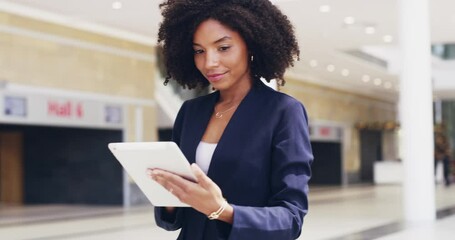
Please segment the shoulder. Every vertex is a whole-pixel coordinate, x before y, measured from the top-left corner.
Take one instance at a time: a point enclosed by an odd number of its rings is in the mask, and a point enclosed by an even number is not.
[[[264,98],[265,103],[271,107],[272,107],[278,111],[305,109],[303,103],[293,97],[288,95],[285,93],[277,91],[265,85],[261,87],[261,91]]]

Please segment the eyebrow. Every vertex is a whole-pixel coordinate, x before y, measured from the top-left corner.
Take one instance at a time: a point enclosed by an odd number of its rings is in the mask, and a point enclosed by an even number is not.
[[[228,36],[225,36],[215,41],[214,44],[216,44],[222,42],[226,40],[231,40],[232,38]],[[201,46],[201,45],[197,43],[193,43],[193,45]]]

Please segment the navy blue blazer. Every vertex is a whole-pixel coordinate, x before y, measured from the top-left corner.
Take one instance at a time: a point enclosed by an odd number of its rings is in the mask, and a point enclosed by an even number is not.
[[[221,188],[223,195],[234,208],[233,225],[216,220],[211,221],[203,214],[191,208],[177,208],[172,217],[162,208],[155,208],[155,217],[157,225],[167,230],[181,229],[178,239],[193,240],[212,239],[274,239],[285,240],[298,238],[308,209],[308,184],[311,174],[310,166],[313,158],[309,137],[308,120],[304,106],[292,97],[274,90],[257,80],[249,92],[242,101],[233,115],[216,147],[207,175]],[[182,105],[175,122],[173,133],[173,139],[179,146],[190,163],[194,163],[196,149],[204,133],[219,97],[219,91],[208,95],[187,101]]]

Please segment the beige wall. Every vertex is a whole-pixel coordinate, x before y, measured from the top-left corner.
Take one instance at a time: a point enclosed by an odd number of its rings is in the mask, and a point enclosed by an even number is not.
[[[365,122],[396,120],[396,107],[395,103],[376,99],[367,96],[363,96],[321,86],[295,79],[286,79],[286,84],[281,90],[301,101],[305,106],[311,121],[327,121],[334,122],[344,127],[344,133],[347,134],[348,141],[344,149],[345,169],[348,173],[358,171],[360,166],[360,157],[359,134],[353,125],[359,121],[367,121]]]
[[[127,141],[158,141],[156,121],[158,117],[156,116],[157,112],[155,107],[142,106],[138,105],[131,105],[127,107],[128,115],[128,120],[127,125],[128,130],[126,133],[126,137]],[[137,125],[136,113],[139,107],[142,112],[142,120],[139,120]],[[136,136],[137,128],[143,129],[141,136]]]
[[[0,26],[13,30],[0,31],[0,79],[12,83],[18,83],[33,86],[81,91],[119,97],[127,97],[144,100],[154,100],[154,88],[155,64],[153,47],[129,41],[80,30],[68,27],[10,14],[0,12]],[[144,140],[156,140],[156,127],[155,106],[144,106]],[[135,115],[128,114],[128,128],[127,140],[134,140],[134,128],[130,129],[135,122]]]

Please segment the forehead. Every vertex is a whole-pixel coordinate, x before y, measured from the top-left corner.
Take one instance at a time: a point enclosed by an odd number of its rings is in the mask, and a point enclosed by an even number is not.
[[[243,41],[243,40],[239,33],[224,25],[218,21],[212,19],[208,19],[203,22],[197,27],[195,32],[193,36],[193,42],[199,44],[211,44],[224,37],[229,37],[233,41]]]

